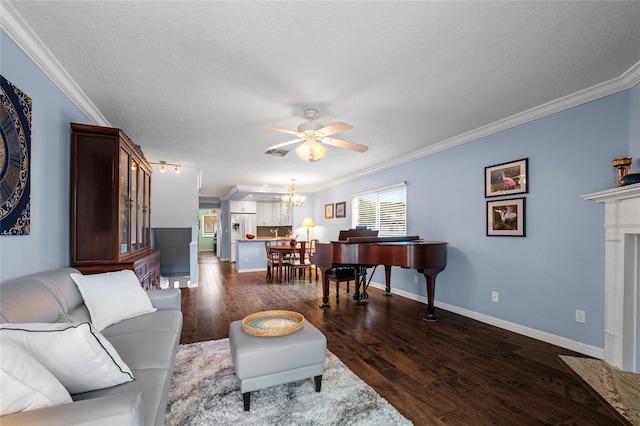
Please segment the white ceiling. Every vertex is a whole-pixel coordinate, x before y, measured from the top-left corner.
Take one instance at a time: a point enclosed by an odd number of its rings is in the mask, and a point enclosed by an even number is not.
[[[200,196],[226,199],[237,185],[241,191],[266,184],[280,190],[295,177],[301,192],[310,192],[344,180],[442,148],[515,123],[514,117],[577,93],[617,80],[640,68],[640,2],[477,2],[431,2],[209,1],[4,1],[24,20],[103,116],[102,124],[121,128],[142,148],[148,160],[175,162],[204,172]],[[297,159],[294,150],[284,157],[266,156],[260,149],[293,138],[289,135],[260,128],[264,125],[293,129],[304,121],[303,109],[314,108],[320,112],[319,122],[329,124],[343,120],[355,127],[335,137],[370,146],[365,154],[329,147],[325,158],[314,164]]]

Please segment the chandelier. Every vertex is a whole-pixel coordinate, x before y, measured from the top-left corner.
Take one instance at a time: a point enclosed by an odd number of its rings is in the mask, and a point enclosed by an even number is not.
[[[289,191],[287,195],[282,196],[283,205],[288,208],[289,207],[299,207],[303,206],[305,201],[305,197],[298,195],[298,189],[295,183],[295,179],[291,179],[292,183],[289,187]]]

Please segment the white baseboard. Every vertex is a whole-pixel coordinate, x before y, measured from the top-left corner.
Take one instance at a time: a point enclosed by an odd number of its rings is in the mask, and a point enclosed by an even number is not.
[[[435,307],[443,309],[475,320],[532,338],[561,347],[586,355],[599,359],[604,359],[604,348],[597,347],[535,329],[480,313],[445,303],[435,300]],[[391,288],[391,293],[426,304],[428,301],[427,297],[417,295],[404,291]],[[384,291],[386,287],[382,284],[371,282],[371,286]]]
[[[267,268],[251,268],[239,270],[238,271],[236,267],[236,271],[237,273],[254,272],[266,272],[267,270]]]

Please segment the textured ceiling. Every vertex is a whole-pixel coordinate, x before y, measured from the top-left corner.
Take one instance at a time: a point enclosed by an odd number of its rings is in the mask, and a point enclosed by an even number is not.
[[[304,193],[425,150],[429,147],[623,75],[640,61],[640,2],[356,2],[72,1],[11,1],[11,6],[23,18],[111,126],[122,128],[143,149],[148,160],[175,162],[204,171],[200,196],[226,198],[235,186],[248,188],[265,184],[281,189],[294,177]],[[369,146],[369,151],[361,154],[328,146],[326,158],[313,164],[298,159],[293,151],[284,157],[266,156],[260,149],[293,138],[289,135],[262,129],[263,124],[292,129],[304,121],[303,109],[317,108],[322,124],[346,121],[355,127],[335,137]]]

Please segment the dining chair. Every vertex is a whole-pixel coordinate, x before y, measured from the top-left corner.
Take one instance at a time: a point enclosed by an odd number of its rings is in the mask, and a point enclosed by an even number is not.
[[[284,275],[288,275],[288,260],[283,259],[281,252],[272,249],[271,245],[271,241],[265,241],[266,260],[267,268],[267,273],[266,278],[267,282],[273,282],[274,276],[278,277],[278,281],[280,282],[280,269],[282,266],[283,272],[287,271]]]
[[[319,243],[319,239],[312,239],[310,242],[310,246],[308,250],[307,249],[308,257],[309,262],[311,257],[315,254],[316,250],[316,244]],[[317,265],[313,265],[315,269],[315,278],[317,282],[319,279],[319,269]]]
[[[272,282],[273,278],[273,275],[272,275],[274,267],[271,250],[271,241],[265,241],[266,260],[267,268],[266,278],[267,282]]]
[[[293,255],[289,266],[291,270],[290,276],[294,278],[299,277],[306,278],[306,272],[308,269],[309,275],[309,282],[311,282],[312,275],[311,270],[311,264],[309,260],[308,246],[307,246],[305,240],[298,243]]]

